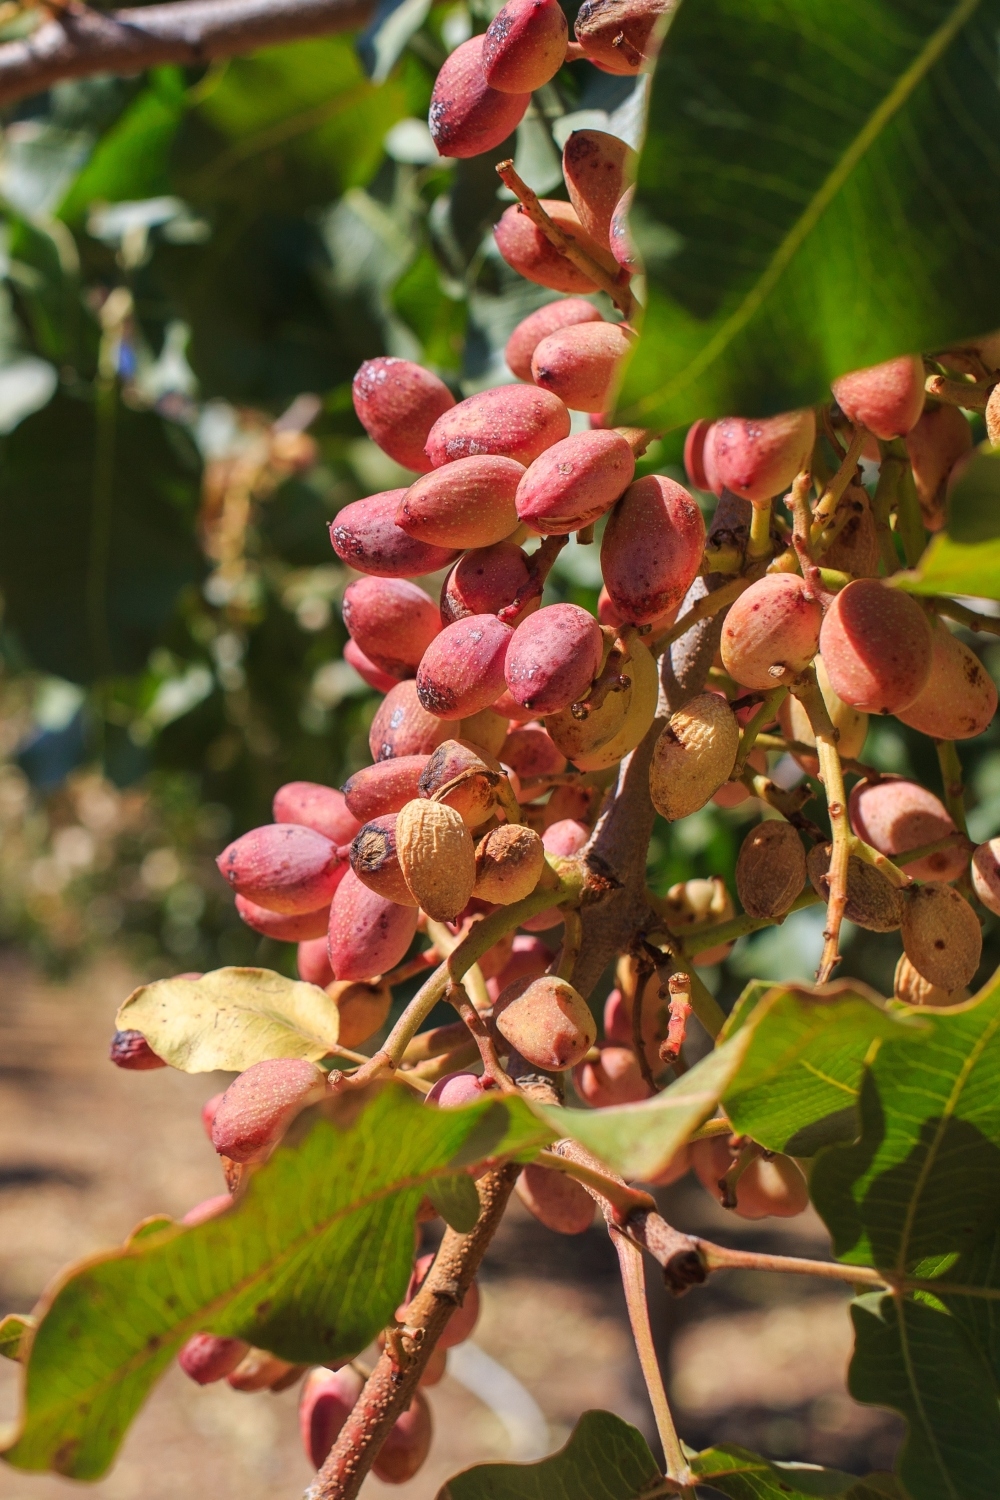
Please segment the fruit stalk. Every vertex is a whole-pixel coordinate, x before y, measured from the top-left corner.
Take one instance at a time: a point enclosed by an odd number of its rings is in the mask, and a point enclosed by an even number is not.
[[[731,780],[739,780],[742,776],[748,758],[757,740],[764,725],[776,716],[777,711],[788,692],[788,688],[781,684],[764,698],[755,712],[745,725],[741,734],[739,748]]]
[[[521,1168],[514,1163],[488,1171],[476,1183],[481,1209],[476,1225],[466,1236],[447,1228],[431,1269],[407,1311],[407,1321],[394,1345],[387,1343],[352,1412],[304,1500],[354,1500],[398,1416],[407,1409],[437,1343],[457,1305],[461,1305],[501,1219]]]
[[[836,473],[827,484],[814,509],[811,538],[814,544],[836,512],[844,492],[854,476],[865,440],[869,434],[863,426],[859,425],[854,429],[849,447]]]
[[[492,1080],[503,1093],[517,1093],[516,1086],[505,1072],[500,1062],[491,1031],[471,1001],[463,985],[451,984],[444,998],[456,1009],[475,1041],[483,1064],[484,1075]]]
[[[964,774],[954,741],[936,741],[936,748],[943,786],[945,804],[958,830],[967,838],[968,829],[964,798]]]
[[[632,1333],[664,1455],[668,1478],[677,1482],[679,1494],[693,1496],[690,1472],[671,1412],[654,1346],[647,1302],[644,1261],[638,1247],[621,1232],[609,1225],[609,1232],[618,1256],[623,1289]]]
[[[851,834],[843,772],[835,742],[827,733],[817,731],[817,752],[820,763],[820,777],[825,789],[833,839],[829,872],[829,893],[823,951],[817,977],[819,984],[828,981],[840,959],[839,937],[847,900],[848,863],[851,850]]]
[[[541,205],[537,196],[516,172],[512,160],[504,160],[496,166],[497,175],[519,200],[522,209],[556,249],[606,293],[620,310],[627,321],[632,317],[636,305],[628,286],[611,275],[557,227]]]

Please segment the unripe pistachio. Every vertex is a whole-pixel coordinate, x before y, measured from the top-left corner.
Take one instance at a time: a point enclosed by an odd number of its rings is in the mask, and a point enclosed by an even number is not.
[[[483,70],[484,36],[476,35],[459,45],[442,64],[434,84],[428,118],[429,131],[441,156],[457,158],[475,157],[499,145],[516,129],[530,101],[530,92],[501,92],[487,83]]]
[[[973,887],[978,898],[986,908],[995,914],[1000,915],[1000,838],[994,838],[978,846],[973,855],[971,871]]]
[[[638,162],[638,155],[619,137],[598,130],[582,129],[571,132],[563,147],[563,174],[571,201],[586,232],[602,246],[609,242],[612,217],[623,194],[635,178]]]
[[[787,822],[770,819],[761,823],[746,836],[741,847],[735,870],[737,891],[745,911],[752,917],[774,919],[785,915],[804,888],[807,878],[806,855],[797,831]]]
[[[947,482],[956,463],[973,448],[971,425],[961,410],[949,404],[943,405],[925,409],[919,420],[907,436],[906,445],[925,527],[933,533],[942,529],[946,521],[947,503]]]
[[[613,508],[606,527],[601,550],[601,566],[608,594],[619,616],[619,623],[656,624],[669,612],[677,610],[699,570],[705,545],[705,526],[701,511],[688,491],[667,477],[649,474],[631,484]]]
[[[481,899],[509,906],[529,895],[535,888],[545,863],[545,852],[540,836],[528,827],[518,824],[504,824],[485,835],[476,847],[475,855],[476,881],[473,893]]]
[[[373,760],[377,762],[413,755],[429,755],[448,735],[448,727],[438,717],[427,712],[419,700],[416,683],[412,681],[404,681],[391,689],[376,712],[369,733],[369,745]]]
[[[343,646],[342,657],[357,673],[365,683],[375,691],[383,694],[389,691],[400,680],[386,672],[369,659],[355,641],[350,636]]]
[[[328,1075],[314,1063],[297,1057],[263,1061],[253,1065],[238,1076],[225,1092],[215,1113],[212,1128],[213,1145],[219,1154],[241,1163],[262,1161],[268,1157],[294,1116],[306,1105],[324,1097],[327,1091]]]
[[[397,812],[418,793],[419,782],[430,758],[428,754],[398,755],[389,760],[380,761],[355,773],[345,784],[343,790],[346,804],[358,821],[358,828],[373,819]]]
[[[232,1206],[232,1197],[228,1192],[223,1194],[215,1195],[196,1204],[183,1215],[180,1221],[183,1226],[191,1227],[215,1217]],[[223,1096],[219,1095],[218,1100]]]
[[[512,373],[525,382],[532,382],[532,356],[539,343],[557,330],[581,324],[599,323],[603,321],[601,313],[591,302],[579,297],[567,297],[550,302],[530,314],[519,323],[508,340],[505,350],[505,359]]]
[[[568,40],[568,23],[558,0],[508,0],[487,28],[482,49],[482,69],[485,80],[492,89],[514,93],[530,93],[546,84],[560,68],[565,58]]]
[[[594,1109],[639,1102],[649,1097],[650,1090],[642,1075],[636,1055],[629,1047],[602,1046],[598,1062],[584,1061],[573,1069],[574,1084],[581,1098]]]
[[[604,647],[604,638],[595,618],[576,604],[561,603],[547,606],[523,621],[515,631],[506,654],[504,669],[507,686],[516,701],[540,714],[555,714],[584,697],[599,669]]]
[[[544,1226],[558,1233],[572,1235],[584,1233],[593,1223],[595,1208],[594,1200],[582,1185],[568,1174],[531,1163],[526,1166],[518,1177],[515,1190],[522,1203]]]
[[[954,740],[975,737],[987,728],[996,712],[998,699],[997,688],[975,653],[949,630],[942,620],[936,619],[933,627],[930,671],[923,687],[907,708],[898,710],[896,716],[906,725],[939,740]]]
[[[674,885],[668,891],[665,901],[669,926],[673,932],[705,921],[717,926],[734,918],[734,908],[731,896],[723,880],[717,876],[709,879],[694,878]],[[728,955],[734,944],[728,943],[701,952],[692,961],[697,966],[709,966],[722,962]]]
[[[391,902],[370,891],[349,868],[330,907],[329,948],[331,968],[339,981],[363,981],[388,972],[404,958],[416,931],[418,913],[416,908]]]
[[[306,1456],[317,1470],[321,1467],[351,1413],[364,1386],[364,1380],[352,1366],[348,1365],[335,1371],[322,1366],[311,1370],[304,1383],[299,1404],[299,1419],[301,1439]]]
[[[597,284],[558,250],[520,208],[516,203],[506,210],[493,230],[496,243],[502,257],[512,268],[530,281],[557,291],[580,294],[598,291]],[[600,245],[585,230],[574,208],[562,200],[540,199],[541,206],[560,230],[612,276],[617,275],[618,267],[608,248]]]
[[[533,353],[531,370],[534,383],[560,397],[570,410],[592,413],[603,412],[608,406],[617,383],[618,373],[633,341],[620,326],[602,322],[579,324],[558,330],[541,340]]]
[[[955,831],[955,824],[940,800],[925,787],[900,777],[888,776],[873,782],[863,780],[855,784],[849,799],[849,815],[854,832],[879,852],[889,856],[913,879],[928,881],[952,881],[962,873],[967,863],[966,856],[960,848],[945,850],[916,861],[906,862],[905,855],[907,851],[943,838]]]
[[[334,978],[328,957],[326,931],[321,938],[300,942],[297,949],[297,966],[299,979],[324,989]]]
[[[278,941],[296,943],[324,936],[327,930],[329,917],[329,903],[324,904],[315,911],[291,915],[272,911],[249,900],[238,893],[235,898],[236,911],[245,924],[258,933]]]
[[[505,385],[470,396],[442,416],[431,430],[427,440],[427,454],[435,468],[469,456],[496,454],[529,466],[545,449],[569,435],[571,420],[567,408],[556,396],[529,386]]]
[[[476,878],[475,849],[470,832],[460,813],[442,803],[416,797],[397,816],[396,841],[400,866],[410,890],[422,909],[434,920],[448,921],[464,909],[472,893]]]
[[[445,627],[425,652],[417,672],[417,693],[421,706],[441,720],[463,719],[493,705],[504,689],[504,666],[514,631],[494,616],[485,614],[462,618]]]
[[[347,806],[342,792],[325,785],[304,781],[296,781],[281,786],[273,798],[272,811],[275,823],[298,824],[314,829],[339,846],[350,841],[358,831],[360,825]]]
[[[691,1153],[693,1148],[689,1145],[685,1145],[678,1150],[664,1168],[649,1179],[650,1186],[668,1187],[682,1178],[691,1170]]]
[[[500,996],[494,1011],[497,1029],[503,1038],[534,1066],[550,1071],[559,1071],[575,1065],[595,1043],[597,1031],[593,1016],[584,999],[568,981],[549,975],[531,981],[519,981]]]
[[[902,901],[900,891],[876,867],[852,854],[848,862],[846,918],[866,930],[883,933],[898,930],[902,919]],[[824,902],[829,899],[828,873],[830,864],[831,845],[824,843],[815,845],[807,855],[807,870],[813,887]]]
[[[246,1393],[285,1388],[287,1383],[291,1383],[289,1377],[295,1378],[302,1373],[302,1366],[296,1366],[264,1350],[251,1347],[238,1366],[227,1377],[227,1382],[233,1389]]]
[[[699,810],[728,778],[734,766],[739,743],[739,726],[727,702],[715,693],[703,693],[692,699],[672,716],[656,742],[649,771],[651,797],[657,810],[671,822]]]
[[[860,485],[848,484],[834,514],[834,521],[839,521],[846,511],[849,517],[832,544],[824,551],[820,560],[823,567],[847,573],[856,578],[879,576],[879,545],[876,525],[867,493]]]
[[[669,7],[669,0],[584,0],[577,14],[574,26],[575,34],[586,56],[593,61],[604,71],[619,75],[633,75],[638,73],[647,59],[647,53],[657,21]]]
[[[472,1103],[480,1102],[488,1088],[488,1081],[482,1077],[468,1072],[453,1072],[440,1079],[424,1097],[424,1104],[436,1105],[442,1108],[456,1108]]]
[[[345,626],[368,658],[388,674],[400,678],[412,677],[424,652],[441,629],[440,612],[425,592],[408,580],[364,577],[349,584],[343,596],[342,613]]]
[[[352,869],[359,880],[371,890],[391,901],[404,906],[418,906],[407,884],[399,861],[396,834],[397,812],[373,819],[365,824],[351,844],[350,860]]]
[[[483,454],[457,460],[425,475],[406,491],[397,511],[397,524],[409,534],[423,541],[445,547],[480,548],[499,543],[516,528],[518,519],[513,498],[526,467],[514,460],[494,454]]]
[[[800,1167],[791,1157],[777,1154],[769,1158],[758,1158],[751,1162],[738,1179],[735,1190],[737,1202],[735,1211],[741,1218],[756,1219],[771,1217],[793,1217],[805,1211],[809,1204],[808,1183]]]
[[[952,886],[935,883],[908,889],[903,896],[902,934],[905,953],[916,970],[932,984],[947,991],[961,989],[972,981],[980,962],[982,947],[982,935],[978,919],[969,903]]]
[[[968,991],[965,987],[952,991],[945,990],[927,980],[913,965],[904,952],[898,961],[894,976],[894,996],[908,1005],[936,1008],[945,1008],[961,1003],[968,998]]]
[[[852,423],[860,423],[876,436],[886,441],[905,436],[916,426],[924,407],[924,370],[922,358],[917,354],[898,358],[839,377],[832,385],[833,393],[841,409]]]
[[[312,913],[330,901],[343,876],[346,862],[340,859],[335,845],[320,833],[296,824],[272,824],[255,829],[235,840],[216,859],[217,868],[232,888],[255,904],[286,915]]]
[[[167,1063],[153,1052],[143,1034],[135,1030],[117,1030],[113,1035],[109,1049],[109,1060],[118,1067],[130,1071],[147,1071],[167,1067]]]
[[[729,608],[723,625],[720,650],[725,668],[735,680],[750,689],[766,691],[795,680],[817,653],[823,614],[820,603],[803,578],[790,574],[767,575],[751,584]]]
[[[456,404],[454,398],[443,381],[420,365],[408,360],[383,356],[363,362],[354,378],[353,399],[356,413],[371,438],[387,453],[405,468],[423,472],[429,465],[423,450],[427,435],[439,415]]]
[[[487,989],[494,1004],[504,989],[521,979],[537,977],[544,973],[552,957],[552,953],[542,940],[529,934],[519,934],[513,938],[510,952],[503,966],[495,976],[487,978]]]
[[[589,525],[610,509],[631,483],[635,467],[635,459],[631,446],[621,434],[612,429],[575,433],[551,446],[531,464],[517,487],[516,502],[518,519],[542,535],[568,534]]]
[[[522,780],[539,776],[557,775],[566,770],[566,758],[556,746],[547,730],[537,725],[528,725],[509,731],[498,753],[503,762],[511,766]]]
[[[331,544],[337,556],[347,565],[359,572],[374,576],[410,578],[436,572],[452,563],[456,555],[453,549],[433,546],[408,535],[396,525],[395,516],[406,489],[395,489],[370,496],[343,507],[329,527]],[[422,471],[429,467],[429,461],[422,451],[420,464],[408,465]]]
[[[384,1025],[391,1007],[391,991],[387,986],[354,981],[337,981],[326,986],[327,993],[337,1008],[339,1015],[339,1042],[345,1047],[353,1049],[364,1042]]]
[[[719,484],[744,499],[759,505],[782,493],[800,470],[807,468],[815,440],[815,414],[810,408],[761,419],[727,417],[714,422],[704,441],[712,456],[703,458],[704,467],[713,469]]]
[[[837,593],[826,612],[820,634],[820,649],[832,688],[844,702],[863,711],[873,713],[895,713],[910,706],[925,685],[930,669],[932,653],[932,632],[922,609],[910,596],[875,579],[856,579]]]
[[[181,1349],[177,1357],[179,1365],[188,1376],[200,1385],[213,1383],[224,1378],[238,1366],[248,1352],[250,1346],[241,1339],[220,1337],[205,1333],[199,1333],[190,1338]]]

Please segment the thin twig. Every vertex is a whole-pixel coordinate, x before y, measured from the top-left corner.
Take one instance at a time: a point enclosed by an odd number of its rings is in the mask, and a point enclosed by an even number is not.
[[[967,382],[937,374],[931,374],[925,381],[925,390],[928,395],[941,402],[970,410],[984,411],[987,405],[991,390],[997,382],[993,378],[975,382]]]
[[[824,1279],[843,1281],[855,1284],[884,1287],[891,1284],[884,1274],[869,1266],[851,1266],[839,1263],[732,1249],[718,1245],[694,1235],[694,1242],[702,1256],[707,1270],[711,1272],[722,1269],[747,1269],[808,1275]]]
[[[460,984],[451,984],[444,998],[456,1009],[475,1040],[483,1065],[485,1076],[492,1080],[501,1091],[507,1093],[517,1093],[516,1086],[505,1072],[498,1057],[492,1032],[470,1000],[464,986]]]
[[[498,1227],[520,1169],[518,1165],[510,1164],[486,1172],[476,1183],[481,1205],[480,1218],[467,1236],[447,1229],[430,1271],[407,1309],[406,1320],[394,1347],[387,1344],[318,1475],[306,1493],[307,1500],[354,1500],[382,1445],[399,1415],[409,1407],[421,1376],[450,1317],[462,1303],[489,1244]],[[405,1363],[396,1363],[399,1354]]]
[[[828,878],[827,918],[824,933],[824,947],[817,975],[818,982],[823,983],[829,980],[840,959],[839,938],[847,900],[848,867],[851,848],[851,832],[843,773],[836,744],[824,734],[817,734],[817,751],[820,764],[820,776],[825,788],[833,840]]]
[[[737,780],[741,777],[749,756],[764,726],[775,717],[780,706],[788,692],[787,686],[781,685],[774,689],[763,699],[758,708],[742,729],[736,761],[729,780]]]
[[[706,595],[677,620],[673,626],[648,646],[655,656],[678,640],[700,621],[711,618],[732,603],[754,581],[747,577],[737,577]]]
[[[58,18],[44,23],[27,37],[0,45],[0,104],[37,94],[63,80],[101,74],[136,74],[168,63],[199,67],[213,60],[240,55],[285,42],[357,29],[365,24],[373,8],[368,0],[179,0],[173,3],[103,13],[82,5],[64,8]]]
[[[630,1187],[615,1174],[611,1173],[573,1141],[558,1141],[551,1150],[542,1150],[535,1159],[538,1164],[563,1173],[574,1178],[599,1198],[611,1205],[615,1222],[624,1223],[630,1214],[639,1210],[646,1211],[655,1210],[655,1200],[647,1193]]]
[[[667,1468],[667,1477],[674,1480],[682,1487],[680,1493],[693,1494],[690,1472],[671,1412],[654,1346],[647,1302],[643,1256],[637,1246],[621,1232],[609,1225],[609,1232],[618,1256],[622,1282],[633,1338],[650,1401]]]
[[[984,632],[1000,635],[1000,616],[984,616],[949,598],[934,596],[921,601],[937,614],[944,615],[974,632]]]
[[[964,798],[964,774],[955,743],[952,741],[940,740],[935,743],[942,779],[945,805],[956,827],[961,834],[968,838],[968,829]]]
[[[521,208],[555,248],[610,297],[627,321],[633,316],[636,304],[627,283],[621,281],[601,265],[557,226],[543,208],[536,194],[517,174],[512,159],[499,162],[496,168],[498,176],[520,201]]]

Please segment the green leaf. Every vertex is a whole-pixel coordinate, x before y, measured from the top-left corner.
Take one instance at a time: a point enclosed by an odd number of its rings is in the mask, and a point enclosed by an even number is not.
[[[121,1005],[115,1022],[120,1029],[141,1031],[155,1054],[176,1068],[191,1073],[220,1070],[240,1072],[258,1062],[279,1058],[305,1058],[315,1062],[335,1048],[339,1034],[339,1011],[323,989],[264,969],[230,967],[211,972],[198,979],[170,978],[139,987]]]
[[[304,1112],[287,1143],[252,1177],[242,1198],[221,1215],[196,1226],[169,1228],[69,1269],[43,1299],[26,1371],[25,1408],[20,1435],[4,1456],[24,1470],[53,1469],[72,1478],[95,1479],[107,1470],[130,1422],[153,1384],[183,1343],[197,1331],[241,1337],[294,1363],[320,1363],[357,1354],[385,1325],[404,1296],[411,1268],[415,1212],[428,1187],[473,1160],[529,1154],[553,1139],[518,1099],[495,1100],[449,1111],[426,1109],[405,1086],[394,1083],[362,1099],[346,1097]]]
[[[618,413],[625,419],[660,428],[735,411],[751,415],[803,406],[826,396],[833,377],[905,352],[936,348],[1000,325],[1000,201],[995,192],[994,142],[1000,137],[1000,98],[995,63],[996,0],[932,0],[918,7],[904,0],[764,0],[699,0],[679,6],[666,37],[653,80],[648,132],[639,173],[635,227],[647,260],[649,296],[639,347],[628,371]]]
[[[898,574],[892,580],[893,584],[911,593],[937,595],[969,595],[993,599],[1000,598],[1000,539],[979,543],[965,544],[954,541],[945,531],[933,537],[915,570]]]
[[[35,1320],[29,1316],[11,1313],[0,1319],[0,1355],[15,1361],[22,1358],[22,1346],[26,1335],[30,1335],[36,1325]]]
[[[862,1299],[855,1315],[857,1346],[851,1370],[851,1389],[859,1399],[896,1408],[907,1418],[911,1432],[901,1460],[901,1475],[912,1500],[984,1500],[995,1495],[1000,1456],[1000,1302],[1000,981],[996,976],[972,1002],[935,1013],[933,1032],[920,1048],[882,1047],[870,1065],[861,1092],[862,1133],[855,1145],[834,1147],[820,1155],[810,1181],[813,1200],[831,1232],[837,1256],[851,1264],[871,1263],[896,1277],[925,1280],[935,1291],[898,1301],[879,1295]]]
[[[565,1446],[556,1453],[536,1463],[493,1463],[478,1465],[453,1477],[439,1491],[435,1500],[558,1500],[636,1500],[659,1476],[659,1470],[644,1438],[637,1429],[615,1415],[602,1410],[583,1413]]]
[[[1000,1407],[995,1380],[990,1380],[974,1350],[953,1318],[926,1299],[895,1299],[891,1293],[861,1296],[851,1307],[857,1345],[849,1373],[849,1390],[858,1401],[895,1408],[907,1419],[908,1434],[898,1459],[898,1472],[910,1500],[995,1500],[1000,1462]]]
[[[983,444],[973,455],[949,494],[947,532],[952,541],[962,544],[973,544],[1000,539],[1000,451]]]
[[[771,1149],[815,1149],[809,1131],[823,1141],[831,1128],[844,1129],[843,1111],[853,1105],[864,1058],[872,1043],[880,1039],[916,1039],[915,1022],[890,1015],[848,983],[816,994],[804,988],[752,986],[715,1050],[657,1096],[643,1103],[589,1111],[532,1106],[562,1134],[575,1137],[609,1165],[630,1179],[648,1180],[656,1176],[691,1135],[723,1103],[733,1119]]]
[[[451,1177],[440,1179],[430,1188],[427,1195],[437,1211],[447,1224],[458,1233],[469,1233],[479,1217],[479,1201],[473,1180],[464,1172]]]
[[[199,466],[184,434],[152,413],[132,411],[108,391],[95,405],[60,394],[0,443],[0,584],[5,600],[5,624],[15,631],[36,667],[78,683],[142,669],[182,590],[204,574],[204,565],[192,527],[198,501]]]
[[[838,1257],[905,1275],[930,1258],[962,1255],[992,1236],[1000,1224],[1000,983],[996,976],[977,998],[961,1006],[935,1012],[932,1032],[920,1048],[882,1047],[867,1072],[861,1092],[862,1133],[856,1144],[833,1147],[819,1158],[811,1182],[813,1200],[830,1229]]]
[[[735,1006],[721,1035],[724,1041],[751,1023],[757,1008],[766,1003],[770,1010],[722,1103],[736,1128],[771,1150],[807,1157],[835,1139],[853,1139],[859,1130],[856,1107],[865,1059],[879,1042],[921,1041],[931,1027],[926,1020],[890,1013],[875,993],[856,981],[836,981],[817,992],[807,987],[751,984]]]
[[[162,68],[151,71],[149,87],[137,97],[111,129],[102,137],[89,161],[74,181],[59,210],[60,217],[69,223],[81,218],[92,203],[144,199],[170,193],[168,166],[169,152],[185,111],[186,92],[183,73],[177,68]]]
[[[735,1500],[879,1500],[904,1500],[890,1475],[876,1474],[864,1480],[843,1472],[803,1464],[772,1462],[737,1446],[724,1444],[695,1455],[690,1464],[693,1475],[712,1490]]]

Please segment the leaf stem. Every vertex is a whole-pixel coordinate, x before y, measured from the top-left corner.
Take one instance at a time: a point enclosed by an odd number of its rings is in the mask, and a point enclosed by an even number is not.
[[[561,1141],[551,1150],[542,1150],[534,1159],[537,1164],[563,1173],[574,1178],[612,1206],[616,1216],[623,1222],[632,1213],[638,1211],[655,1211],[655,1201],[649,1194],[630,1187],[621,1179],[601,1169],[599,1163],[581,1160],[577,1157],[564,1154],[565,1150],[576,1146],[575,1142]]]
[[[623,1289],[634,1341],[664,1455],[668,1477],[680,1486],[679,1493],[692,1495],[691,1476],[670,1408],[652,1337],[645,1284],[645,1268],[641,1250],[622,1233],[609,1226],[609,1232],[618,1256]]]
[[[964,799],[964,773],[954,741],[940,740],[935,742],[937,754],[943,785],[945,805],[959,832],[967,838],[968,830]],[[911,856],[907,855],[907,862]]]
[[[851,1266],[836,1262],[819,1261],[801,1257],[792,1257],[733,1249],[693,1236],[708,1271],[712,1272],[723,1269],[745,1269],[808,1275],[860,1285],[887,1287],[893,1284],[880,1272],[869,1266]]]

